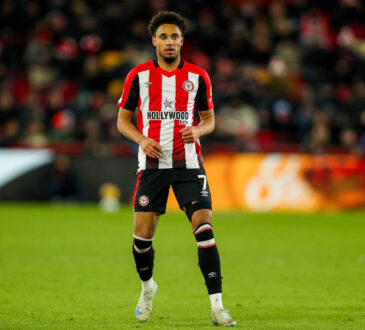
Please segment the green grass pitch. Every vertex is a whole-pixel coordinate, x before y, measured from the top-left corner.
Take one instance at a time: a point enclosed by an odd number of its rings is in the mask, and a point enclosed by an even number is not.
[[[182,213],[170,213],[161,217],[154,243],[156,254],[154,278],[160,286],[154,302],[154,311],[149,323],[137,324],[134,314],[140,291],[140,283],[136,273],[131,250],[133,224],[131,208],[127,207],[114,214],[103,213],[95,205],[77,206],[62,206],[22,204],[0,204],[0,328],[50,329],[126,329],[130,328],[157,329],[187,328],[194,329],[210,329],[210,304],[197,263],[196,245],[189,223]],[[239,212],[216,213],[213,218],[216,241],[221,255],[224,305],[237,321],[237,328],[248,329],[365,329],[365,213],[328,213],[308,215],[291,214],[287,215],[246,214]]]

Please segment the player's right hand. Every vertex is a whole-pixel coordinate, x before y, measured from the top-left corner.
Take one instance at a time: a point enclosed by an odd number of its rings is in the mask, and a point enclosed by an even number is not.
[[[156,141],[152,139],[144,136],[139,144],[144,152],[148,157],[155,158],[160,158],[162,155],[162,149],[159,143]]]

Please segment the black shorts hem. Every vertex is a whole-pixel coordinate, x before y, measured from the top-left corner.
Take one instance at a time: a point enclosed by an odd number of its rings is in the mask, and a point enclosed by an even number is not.
[[[207,202],[212,203],[212,200],[210,199],[205,199],[200,196],[199,197],[195,196],[190,197],[192,198],[184,198],[184,200],[179,202],[178,200],[178,202],[179,208],[183,210],[183,207],[187,204],[193,202]]]

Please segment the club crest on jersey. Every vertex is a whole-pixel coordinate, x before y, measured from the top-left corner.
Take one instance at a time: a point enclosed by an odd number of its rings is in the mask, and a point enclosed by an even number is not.
[[[139,197],[139,204],[144,207],[148,205],[149,203],[149,198],[145,195],[143,195]]]
[[[183,88],[186,92],[190,92],[194,89],[194,85],[192,81],[188,80],[185,80],[183,83]]]

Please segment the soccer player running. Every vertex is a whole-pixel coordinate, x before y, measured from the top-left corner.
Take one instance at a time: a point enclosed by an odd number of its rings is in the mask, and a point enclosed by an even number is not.
[[[118,129],[123,135],[139,144],[138,161],[138,175],[134,199],[134,232],[133,253],[137,270],[142,282],[142,292],[136,308],[136,318],[143,323],[150,318],[152,313],[152,302],[158,287],[152,276],[154,261],[153,239],[159,216],[166,212],[166,205],[170,185],[173,190],[180,207],[186,214],[191,223],[198,247],[199,266],[204,277],[212,307],[211,319],[214,325],[232,326],[236,323],[222,305],[222,291],[220,261],[218,251],[215,242],[211,223],[212,213],[210,190],[202,163],[202,156],[199,137],[211,133],[215,125],[211,83],[208,74],[202,69],[181,59],[180,53],[187,25],[187,20],[175,12],[163,11],[155,15],[151,20],[148,27],[157,55],[156,59],[139,65],[130,71],[125,81],[122,95],[119,100]],[[137,127],[131,123],[131,117],[137,107]]]

